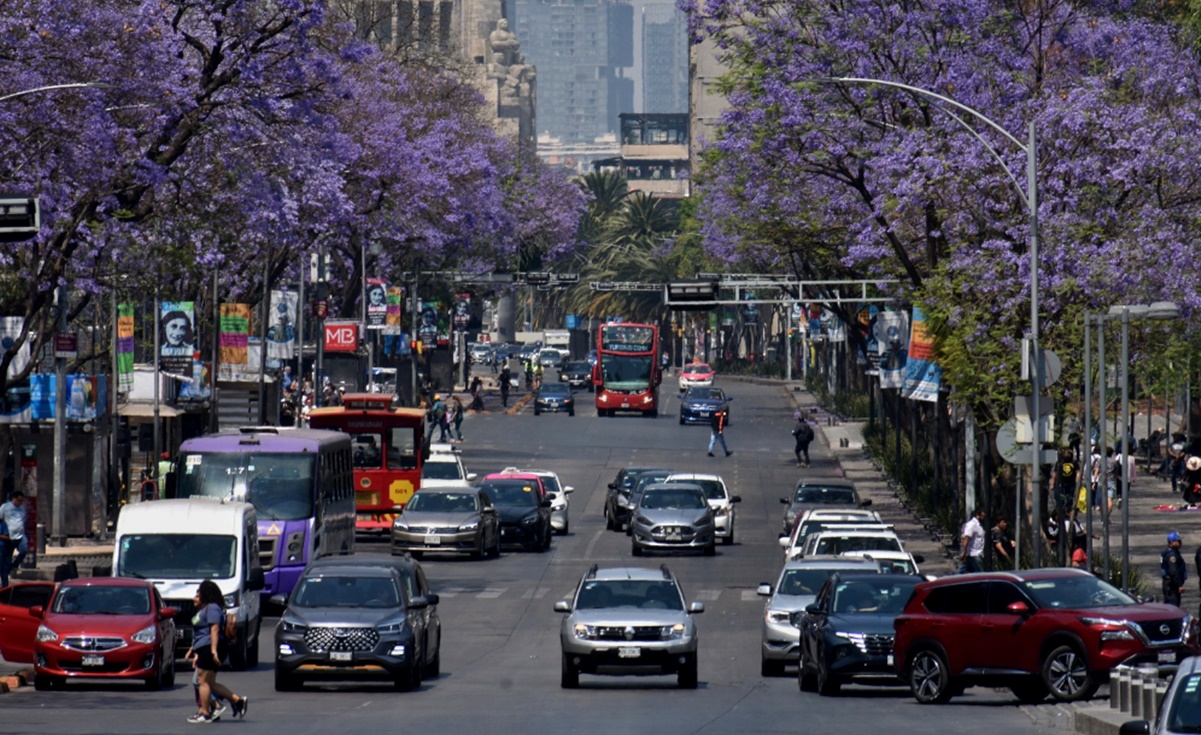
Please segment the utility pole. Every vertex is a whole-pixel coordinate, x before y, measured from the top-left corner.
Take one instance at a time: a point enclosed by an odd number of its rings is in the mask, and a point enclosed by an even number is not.
[[[64,525],[66,498],[66,438],[67,430],[66,407],[66,358],[58,355],[58,349],[56,344],[55,369],[56,391],[55,389],[54,478],[52,516],[52,537],[54,546],[65,546],[66,538]],[[58,307],[56,335],[65,335],[67,328],[68,295],[66,285],[60,285],[57,289],[57,300]]]

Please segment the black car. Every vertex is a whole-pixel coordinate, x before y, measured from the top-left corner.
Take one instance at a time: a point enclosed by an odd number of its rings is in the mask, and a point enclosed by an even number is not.
[[[511,477],[499,477],[492,475],[485,478],[480,487],[500,514],[501,541],[505,544],[517,544],[528,550],[543,551],[549,549],[553,532],[550,519],[552,502],[541,489],[541,480],[533,475],[519,473]]]
[[[590,393],[593,389],[591,377],[592,371],[592,366],[586,361],[571,361],[566,363],[559,371],[559,380],[568,384],[574,388],[587,387]]]
[[[438,595],[431,592],[419,563],[407,556],[373,558],[342,556],[324,558],[311,563],[302,574],[290,596],[274,595],[271,602],[286,607],[275,632],[275,686],[278,691],[298,689],[307,678],[328,679],[391,678],[396,688],[406,692],[420,686],[423,678],[439,676],[441,627],[437,611]]]
[[[609,484],[605,504],[604,512],[607,529],[621,531],[630,521],[632,512],[635,504],[632,498],[632,493],[634,485],[642,474],[647,472],[654,473],[662,480],[672,472],[668,469],[662,468],[652,468],[630,467],[620,470],[614,483]]]
[[[566,412],[570,417],[575,415],[575,405],[570,385],[564,383],[542,383],[535,394],[533,414],[538,415],[545,412]]]
[[[695,386],[688,389],[681,398],[679,421],[681,425],[688,423],[701,423],[708,424],[715,414],[725,414],[725,425],[730,425],[730,417],[729,404],[732,399],[726,395],[722,389],[709,386]]]
[[[893,654],[894,619],[901,614],[915,587],[924,579],[915,575],[836,572],[827,579],[814,602],[806,607],[805,612],[792,614],[800,633],[798,684],[802,691],[817,691],[824,696],[837,695],[842,684],[853,680],[886,684],[898,684]]]

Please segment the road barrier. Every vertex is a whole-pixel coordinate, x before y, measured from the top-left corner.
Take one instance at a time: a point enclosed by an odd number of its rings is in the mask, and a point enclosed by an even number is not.
[[[1159,678],[1158,667],[1153,664],[1145,664],[1137,667],[1122,665],[1110,671],[1110,708],[1129,715],[1133,718],[1155,721],[1160,704],[1167,691],[1168,683]]]

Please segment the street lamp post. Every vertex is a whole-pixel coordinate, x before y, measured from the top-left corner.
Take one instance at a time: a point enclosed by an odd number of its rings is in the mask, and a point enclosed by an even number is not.
[[[996,150],[963,118],[949,110],[942,110],[949,115],[990,152],[1014,185],[1029,214],[1030,288],[1031,296],[1030,335],[1033,372],[1031,376],[1032,390],[1031,408],[1033,436],[1031,465],[1032,503],[1032,527],[1035,531],[1034,540],[1041,525],[1041,506],[1040,493],[1042,445],[1039,392],[1042,387],[1043,360],[1039,350],[1038,253],[1038,204],[1036,131],[1033,120],[1028,125],[1028,140],[1025,144],[1000,125],[975,109],[932,91],[893,81],[870,78],[846,77],[835,77],[817,80],[824,82],[886,86],[908,91],[939,102],[966,113],[990,127],[1026,154],[1027,180],[1024,192],[1013,173]],[[1036,541],[1032,546],[1034,568],[1041,567],[1041,544]]]

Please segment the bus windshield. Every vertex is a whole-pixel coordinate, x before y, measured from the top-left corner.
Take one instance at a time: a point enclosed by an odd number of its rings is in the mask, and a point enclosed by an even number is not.
[[[198,534],[152,534],[126,535],[121,537],[116,576],[146,579],[227,579],[235,576],[237,556],[237,541],[233,535]]]
[[[228,498],[253,504],[260,520],[298,520],[312,517],[314,509],[314,457],[310,455],[252,453],[188,453],[183,456],[183,472],[178,481],[178,496],[182,498],[195,497]]]
[[[605,388],[611,390],[625,390],[630,391],[645,390],[650,387],[652,362],[652,356],[648,355],[637,356],[629,355],[601,354],[602,381]]]

